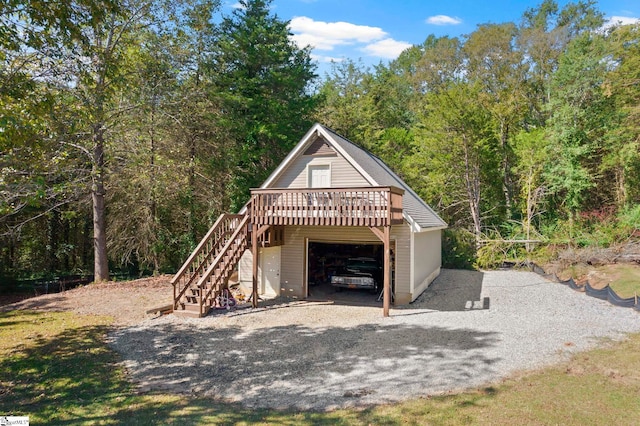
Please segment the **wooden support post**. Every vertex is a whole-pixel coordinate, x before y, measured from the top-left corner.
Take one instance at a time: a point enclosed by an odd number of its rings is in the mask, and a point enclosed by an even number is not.
[[[258,228],[257,224],[253,223],[252,226],[252,234],[251,238],[252,250],[252,306],[257,309],[258,306],[258,258],[259,254],[258,241]]]
[[[173,284],[173,309],[176,310],[177,310],[178,306],[177,294],[177,290],[176,286],[178,285],[178,282],[174,283]]]
[[[383,276],[384,274],[383,285],[383,316],[388,318],[389,314],[391,294],[391,285],[390,278],[391,280],[390,249],[390,225],[384,226],[382,231],[375,227],[368,227],[383,243],[384,253]]]
[[[384,226],[384,270],[383,268],[384,275],[383,300],[383,317],[389,317],[390,301],[391,294],[390,283],[391,272],[390,263],[390,226]]]

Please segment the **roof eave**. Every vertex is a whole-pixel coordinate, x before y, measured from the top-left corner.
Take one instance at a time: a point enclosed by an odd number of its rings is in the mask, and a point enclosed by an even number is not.
[[[448,228],[448,224],[444,223],[441,225],[425,227],[422,226],[418,223],[405,211],[403,211],[403,217],[407,223],[413,233],[419,233],[429,231],[433,231],[440,230]]]
[[[262,184],[259,188],[261,189],[268,188],[282,173],[293,159],[298,156],[298,155],[311,139],[316,131],[324,133],[326,132],[322,132],[322,127],[319,123],[315,123],[309,130],[300,140],[297,144],[281,162],[279,165]],[[239,214],[245,214],[249,201],[240,209]]]

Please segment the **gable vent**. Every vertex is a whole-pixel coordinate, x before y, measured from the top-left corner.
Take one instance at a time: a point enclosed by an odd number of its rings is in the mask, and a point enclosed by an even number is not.
[[[314,156],[337,156],[336,152],[326,141],[326,140],[321,137],[317,137],[313,143],[304,151],[303,155]]]

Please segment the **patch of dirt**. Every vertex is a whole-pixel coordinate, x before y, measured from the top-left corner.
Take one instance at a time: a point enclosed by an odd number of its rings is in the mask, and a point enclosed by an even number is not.
[[[150,277],[131,281],[94,283],[59,293],[52,293],[26,299],[0,307],[0,311],[20,310],[71,311],[81,314],[105,315],[113,317],[117,325],[126,325],[135,324],[154,315],[145,313],[148,310],[171,304],[173,295],[173,288],[170,283],[171,275],[161,275],[163,276]]]
[[[612,264],[597,266],[582,264],[577,264],[569,267],[561,271],[556,273],[559,279],[564,280],[571,278],[575,280],[578,285],[584,285],[587,281],[595,289],[601,289],[624,278],[625,274],[629,273],[628,271],[633,269],[640,270],[640,266],[625,264]],[[640,272],[636,273],[640,277]]]
[[[619,279],[622,273],[619,270],[619,265],[605,265],[605,266],[589,270],[580,278],[580,282],[584,282],[588,281],[593,288],[600,289],[605,287],[609,284]]]
[[[587,280],[595,289],[600,289],[619,279],[621,275],[620,270],[621,265],[640,265],[640,241],[630,241],[624,244],[620,244],[607,248],[592,247],[582,248],[567,248],[559,252],[557,260],[552,261],[544,265],[545,272],[551,274],[555,273],[562,281],[572,278],[579,284],[584,284]]]

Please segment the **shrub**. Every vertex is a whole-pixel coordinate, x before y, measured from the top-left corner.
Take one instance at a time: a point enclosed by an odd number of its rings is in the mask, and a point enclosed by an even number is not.
[[[476,266],[481,269],[493,269],[501,267],[506,262],[518,263],[527,259],[527,254],[525,245],[522,243],[518,243],[496,240],[492,240],[485,243],[478,249],[477,253]]]
[[[443,230],[442,247],[442,262],[444,268],[457,269],[473,269],[476,262],[476,242],[474,234],[462,228],[451,228]]]
[[[627,229],[631,233],[636,230],[640,230],[640,204],[630,207],[628,207],[621,211],[618,216],[618,223],[621,228]]]

